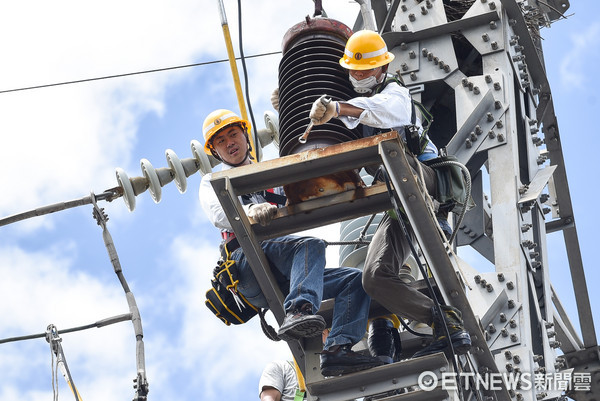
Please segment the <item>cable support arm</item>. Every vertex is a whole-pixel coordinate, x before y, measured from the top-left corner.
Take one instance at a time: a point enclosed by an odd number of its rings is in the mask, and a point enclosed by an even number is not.
[[[58,334],[63,334],[75,332],[93,328],[99,328],[124,321],[131,320],[133,315],[129,313],[127,314],[123,314],[100,320],[90,324],[57,331]],[[42,333],[23,336],[13,337],[2,339],[0,339],[0,344],[5,343],[39,338],[43,338],[47,336],[47,331],[46,333]]]
[[[68,209],[93,203],[98,200],[105,200],[109,202],[122,196],[124,190],[120,187],[116,187],[107,190],[101,194],[95,196],[94,200],[92,199],[92,195],[77,199],[48,205],[25,212],[13,215],[0,219],[0,226],[6,225],[30,218]]]

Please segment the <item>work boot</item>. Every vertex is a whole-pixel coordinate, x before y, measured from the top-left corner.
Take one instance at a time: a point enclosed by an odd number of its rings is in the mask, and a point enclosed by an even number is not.
[[[412,358],[428,355],[442,351],[449,346],[447,339],[446,331],[444,325],[448,328],[454,352],[459,355],[467,353],[471,346],[471,339],[469,334],[464,328],[461,311],[451,306],[441,305],[443,315],[441,317],[436,306],[431,308],[433,319],[432,327],[433,329],[433,340],[430,345],[415,353]]]
[[[388,318],[377,318],[370,322],[368,337],[368,348],[371,356],[376,357],[386,364],[393,363],[398,350],[400,350],[399,344],[395,342],[399,340],[399,336],[395,340],[394,331],[395,329],[393,324]]]
[[[284,341],[288,341],[294,339],[313,337],[320,335],[325,327],[325,321],[322,316],[313,314],[311,303],[304,303],[300,308],[296,308],[288,312],[278,332],[278,337]]]
[[[378,358],[357,353],[351,350],[352,346],[349,344],[330,347],[331,350],[323,351],[320,356],[320,360],[321,374],[324,376],[337,376],[368,369],[378,366],[383,365],[383,362]]]

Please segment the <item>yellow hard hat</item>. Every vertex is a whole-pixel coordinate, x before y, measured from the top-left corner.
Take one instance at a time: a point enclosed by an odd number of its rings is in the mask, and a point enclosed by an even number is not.
[[[251,125],[248,121],[241,118],[232,111],[224,109],[219,109],[210,113],[205,119],[203,125],[203,133],[205,141],[204,148],[205,153],[212,155],[210,140],[215,135],[222,129],[230,125],[235,124],[241,125],[247,134],[251,129]]]
[[[387,45],[381,36],[376,32],[368,30],[362,30],[354,33],[347,41],[344,51],[344,55],[339,61],[340,65],[345,68],[353,70],[366,70],[375,68],[386,65],[394,59],[394,55],[387,50]]]

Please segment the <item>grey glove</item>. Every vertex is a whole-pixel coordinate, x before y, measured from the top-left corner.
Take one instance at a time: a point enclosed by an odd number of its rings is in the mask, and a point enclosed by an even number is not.
[[[277,86],[273,91],[270,98],[272,106],[277,112],[279,108],[279,89]]]
[[[254,205],[249,208],[248,215],[251,219],[259,223],[262,227],[268,225],[275,216],[277,212],[277,206],[276,206],[266,202]]]
[[[332,101],[331,98],[327,98],[327,95],[323,95],[313,103],[309,116],[314,125],[319,125],[327,123],[331,118],[338,116],[339,112],[339,103],[336,101]]]

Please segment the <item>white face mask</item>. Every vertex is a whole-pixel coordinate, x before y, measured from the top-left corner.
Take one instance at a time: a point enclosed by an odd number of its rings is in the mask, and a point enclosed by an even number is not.
[[[361,80],[356,80],[352,75],[348,75],[353,86],[355,91],[360,94],[364,94],[369,93],[373,90],[373,88],[382,82],[386,74],[381,74],[380,80],[377,80],[376,75],[370,76]]]

